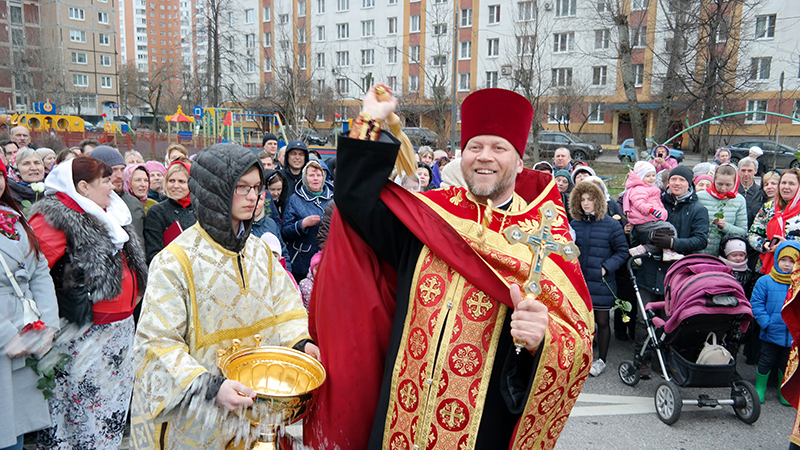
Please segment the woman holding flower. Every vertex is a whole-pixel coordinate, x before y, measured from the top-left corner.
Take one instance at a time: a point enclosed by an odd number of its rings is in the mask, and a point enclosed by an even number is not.
[[[0,422],[0,449],[22,449],[22,434],[49,427],[50,418],[47,400],[37,386],[39,377],[31,368],[26,366],[26,357],[43,355],[50,347],[53,331],[58,328],[59,321],[56,297],[46,261],[41,254],[40,244],[6,186],[6,167],[0,162],[0,256],[11,271],[23,297],[19,297],[13,284],[3,269],[0,273],[0,374],[0,409],[3,413],[3,418]],[[25,307],[26,299],[34,301],[35,311],[30,303]]]
[[[769,274],[774,264],[774,250],[781,241],[786,240],[800,241],[800,186],[800,169],[794,168],[787,170],[781,175],[777,192],[772,203],[765,204],[756,216],[750,228],[748,235],[748,242],[752,248],[760,252],[762,263],[760,271],[764,274]]]
[[[711,186],[697,194],[699,203],[707,209],[709,220],[709,228],[708,243],[705,249],[699,252],[719,257],[720,240],[727,234],[740,234],[744,235],[747,231],[747,225],[748,221],[745,197],[738,193],[739,177],[737,170],[729,164],[724,164],[716,168]]]
[[[56,370],[53,394],[50,400],[52,427],[38,433],[37,442],[39,449],[68,448],[116,449],[120,446],[134,381],[133,347],[134,333],[133,311],[143,294],[147,279],[147,267],[141,242],[131,223],[129,208],[113,191],[111,166],[98,159],[82,156],[61,163],[52,171],[45,182],[47,196],[32,207],[30,223],[40,240],[43,252],[51,269],[60,315],[80,331],[56,344],[53,348],[72,357],[63,370]]]
[[[42,182],[45,177],[45,173],[43,161],[35,150],[28,148],[23,148],[15,155],[15,159],[7,181],[7,186],[11,195],[20,206],[27,211],[30,205],[43,198],[44,186]]]

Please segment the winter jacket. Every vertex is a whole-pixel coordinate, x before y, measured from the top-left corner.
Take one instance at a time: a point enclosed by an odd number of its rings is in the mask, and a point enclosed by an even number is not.
[[[741,182],[737,192],[744,197],[747,206],[748,226],[752,225],[754,219],[766,200],[767,200],[766,195],[761,185],[753,181],[753,183],[749,188],[745,188]]]
[[[614,306],[616,291],[616,280],[615,273],[628,260],[628,244],[622,228],[618,222],[607,214],[607,204],[598,187],[584,182],[576,185],[570,197],[570,207],[571,215],[575,218],[570,223],[575,232],[575,242],[580,251],[579,263],[589,290],[594,308],[601,311],[608,311]],[[597,209],[594,215],[586,215],[581,208],[580,199],[584,193],[589,193],[597,205]],[[602,276],[602,268],[606,269],[606,275]]]
[[[124,191],[118,194],[119,196],[128,207],[131,214],[132,220],[131,224],[134,228],[141,240],[144,236],[144,224],[146,212],[144,205],[138,198]]]
[[[38,194],[33,191],[29,184],[21,181],[16,181],[8,177],[6,182],[8,190],[9,188],[12,197],[20,206],[22,209],[22,202],[27,201],[32,204],[44,197],[44,192]]]
[[[287,247],[282,237],[280,227],[272,218],[265,214],[261,220],[254,221],[251,231],[251,234],[260,239],[265,233],[271,233],[277,237],[281,245],[282,250],[281,255],[285,260],[287,272],[291,273],[291,262]]]
[[[786,347],[790,347],[793,341],[791,336],[781,315],[781,311],[787,296],[789,285],[777,282],[769,275],[763,275],[756,283],[751,299],[752,313],[761,328],[760,338],[764,341]],[[787,241],[782,243],[776,248],[774,266],[777,270],[778,255],[781,249],[787,246],[792,246],[800,250],[800,244],[791,241]]]
[[[708,214],[706,208],[698,203],[697,196],[693,191],[695,186],[690,185],[691,195],[679,200],[668,190],[662,195],[662,203],[668,212],[668,221],[675,227],[677,234],[673,241],[672,250],[685,255],[698,252],[707,246],[708,232]],[[671,263],[645,258],[637,274],[637,283],[640,289],[645,289],[657,295],[663,295],[664,289],[664,278]],[[650,237],[641,235],[634,229],[631,236],[638,242],[647,242]]]
[[[667,156],[668,157],[664,158],[665,163],[661,165],[657,165],[654,158],[649,161],[656,169],[656,174],[664,170],[670,170],[678,166],[678,161],[674,157],[670,156],[670,151],[667,147]]]
[[[316,238],[320,224],[310,227],[302,228],[302,222],[305,217],[316,215],[322,217],[328,203],[333,197],[333,191],[328,184],[324,184],[322,194],[318,196],[313,195],[300,183],[294,194],[290,197],[284,213],[284,218],[281,230],[291,257],[292,267],[292,273],[305,276],[309,269],[311,257],[319,250]]]
[[[317,243],[319,248],[323,249],[328,236],[333,213],[335,206],[335,202],[332,198],[331,200],[327,205],[324,212],[317,235]]]
[[[296,175],[292,173],[288,163],[288,155],[289,151],[288,147],[286,152],[287,164],[283,167],[282,172],[287,181],[287,185],[284,186],[284,192],[288,192],[287,199],[291,197],[295,191],[297,185],[302,183],[302,170]],[[296,148],[295,149],[305,151],[303,166],[304,168],[308,163],[310,159],[308,149]]]
[[[0,355],[0,403],[3,407],[3,420],[0,420],[0,448],[15,445],[17,436],[51,425],[48,403],[36,387],[39,376],[25,365],[26,356],[10,359],[3,347],[25,326],[23,305],[15,294],[9,278],[2,272],[0,276],[0,346],[3,350]],[[14,228],[20,240],[10,239],[4,235],[0,237],[0,255],[14,273],[14,277],[26,297],[34,300],[41,315],[41,319],[47,326],[55,329],[59,327],[58,306],[52,280],[50,276],[47,262],[42,256],[30,251],[28,237],[21,223],[18,220]],[[1,206],[3,215],[11,211]]]
[[[722,236],[729,234],[736,234],[745,235],[747,232],[747,210],[745,198],[738,193],[734,199],[719,200],[715,198],[707,191],[703,191],[697,194],[699,203],[708,210],[709,224],[708,244],[700,253],[708,254],[714,256],[719,256],[719,246]],[[725,226],[721,229],[716,225],[712,223],[716,218],[715,215],[722,211],[725,222]]]
[[[150,208],[145,218],[144,236],[147,262],[149,263],[165,246],[163,233],[175,222],[179,222],[183,230],[186,230],[197,222],[192,204],[184,208],[175,200],[169,198],[155,205]]]
[[[747,235],[749,245],[754,249],[761,253],[765,253],[764,248],[764,244],[769,241],[766,230],[768,225],[775,215],[774,199],[765,203],[756,216],[751,226]],[[787,220],[785,226],[785,232],[783,237],[787,240],[796,241],[800,242],[800,214]]]
[[[633,225],[639,225],[645,223],[659,220],[664,221],[668,221],[668,213],[661,201],[662,190],[654,186],[646,184],[635,172],[631,171],[626,182],[626,194],[623,200],[623,208],[629,223]],[[654,215],[660,213],[661,218]]]

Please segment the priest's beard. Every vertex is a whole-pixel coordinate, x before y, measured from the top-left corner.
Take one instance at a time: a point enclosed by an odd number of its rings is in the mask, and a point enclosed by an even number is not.
[[[473,170],[462,170],[467,187],[470,193],[479,200],[484,201],[489,198],[494,201],[505,200],[496,198],[507,191],[515,182],[515,172],[511,170],[502,173],[500,180],[490,186],[480,186],[475,182]]]

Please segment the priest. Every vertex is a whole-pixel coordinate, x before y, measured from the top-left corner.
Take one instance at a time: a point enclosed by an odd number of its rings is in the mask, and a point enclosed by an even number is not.
[[[387,129],[397,130],[396,99],[384,97],[385,85],[372,86],[348,137],[340,138],[337,154],[336,208],[309,309],[309,328],[329,375],[304,426],[304,443],[316,449],[446,449],[553,448],[589,372],[592,359],[591,339],[593,326],[590,298],[576,259],[553,249],[567,249],[571,243],[565,211],[552,177],[522,168],[522,158],[533,117],[532,105],[521,95],[502,89],[485,89],[469,95],[462,104],[461,167],[467,187],[451,187],[415,195],[387,180],[398,158],[400,143]]]

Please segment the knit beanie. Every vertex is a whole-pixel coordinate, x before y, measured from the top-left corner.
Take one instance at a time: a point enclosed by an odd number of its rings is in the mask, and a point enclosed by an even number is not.
[[[691,187],[693,186],[693,174],[692,170],[685,166],[679,165],[672,169],[669,174],[669,179],[675,176],[679,176],[684,178]]]
[[[713,179],[711,175],[705,174],[701,174],[703,175],[698,175],[694,177],[694,183],[696,186],[699,182],[704,180],[713,183]]]
[[[112,168],[119,165],[126,165],[125,161],[121,154],[120,154],[118,150],[106,145],[100,145],[91,152],[90,157],[106,162]]]
[[[655,167],[651,163],[644,161],[640,161],[635,164],[633,171],[640,179],[644,179],[647,174],[656,172]]]
[[[569,185],[569,187],[572,187],[573,183],[570,172],[568,170],[564,169],[559,169],[553,174],[554,178],[561,176],[565,177],[568,181]]]
[[[262,148],[268,142],[273,140],[277,142],[278,140],[277,136],[276,135],[271,133],[266,133],[262,139]]]

